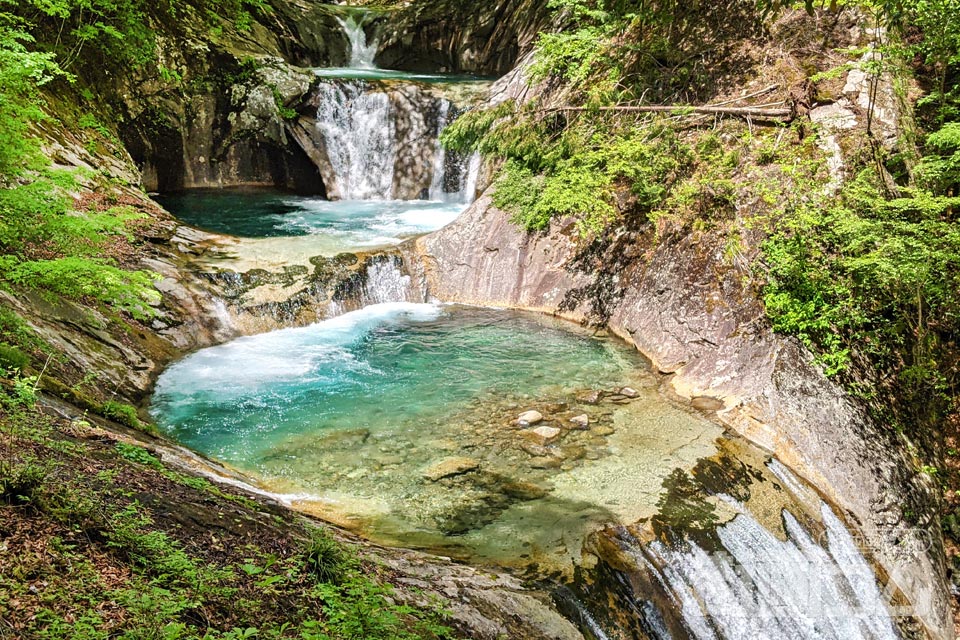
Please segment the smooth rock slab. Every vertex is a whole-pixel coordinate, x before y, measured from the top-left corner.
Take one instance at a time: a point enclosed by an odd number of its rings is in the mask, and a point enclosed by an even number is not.
[[[724,406],[724,403],[719,399],[707,396],[696,396],[691,401],[691,405],[694,409],[709,411],[716,411],[720,409]]]
[[[523,413],[518,417],[517,422],[522,426],[529,426],[537,424],[543,421],[543,416],[539,411],[531,410]]]
[[[479,461],[471,458],[461,457],[450,457],[439,461],[425,469],[422,474],[425,479],[435,482],[445,478],[451,477],[463,474],[477,469],[480,465]]]
[[[561,430],[557,428],[548,426],[541,426],[527,432],[526,436],[540,446],[545,446],[557,440],[561,432]]]

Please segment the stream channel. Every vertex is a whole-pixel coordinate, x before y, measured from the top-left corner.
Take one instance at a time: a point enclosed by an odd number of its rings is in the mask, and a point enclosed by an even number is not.
[[[179,442],[245,474],[251,481],[290,504],[382,543],[434,552],[476,564],[500,567],[553,587],[558,605],[590,638],[900,638],[874,570],[837,511],[772,456],[724,433],[718,423],[672,399],[633,347],[567,323],[525,312],[454,306],[408,294],[414,285],[395,259],[368,266],[363,307],[330,307],[316,324],[247,336],[197,352],[170,367],[158,380],[151,410],[160,428]],[[230,237],[234,269],[251,255],[280,266],[287,255],[326,256],[382,250],[451,222],[476,196],[480,159],[444,152],[437,137],[444,126],[481,99],[488,80],[376,69],[376,33],[364,12],[350,11],[340,19],[352,47],[348,68],[318,69],[316,131],[328,156],[320,170],[329,200],[268,190],[208,190],[162,195],[157,200],[187,224]],[[533,409],[543,416],[535,425],[517,424],[518,415]]]

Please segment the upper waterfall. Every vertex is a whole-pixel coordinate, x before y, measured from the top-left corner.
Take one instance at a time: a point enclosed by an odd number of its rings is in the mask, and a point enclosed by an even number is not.
[[[445,152],[439,142],[439,133],[462,110],[441,92],[416,82],[395,82],[387,83],[331,78],[319,83],[312,99],[317,109],[314,125],[303,132],[305,139],[300,142],[313,148],[329,198],[344,200],[401,200],[426,199],[468,203],[472,200],[480,162],[462,154]]]
[[[367,12],[352,12],[344,18],[336,18],[347,36],[350,46],[350,55],[347,67],[357,69],[376,69],[374,59],[377,52],[377,43],[375,38],[369,42],[365,31]]]

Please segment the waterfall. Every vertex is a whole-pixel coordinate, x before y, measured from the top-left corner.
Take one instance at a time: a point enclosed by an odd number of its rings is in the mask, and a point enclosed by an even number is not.
[[[719,528],[718,533],[723,547],[711,553],[693,542],[677,548],[659,541],[648,544],[644,558],[637,558],[653,571],[671,596],[686,628],[696,640],[775,638],[842,640],[860,639],[893,640],[898,637],[882,599],[874,573],[857,549],[851,534],[826,504],[821,504],[825,541],[821,542],[788,511],[782,513],[787,540],[781,540],[757,522],[741,504],[729,498],[729,504],[741,511],[733,520]]]
[[[389,199],[393,192],[393,180],[397,149],[395,120],[389,95],[381,91],[369,91],[366,83],[358,81],[320,82],[317,88],[317,103],[316,130],[323,142],[332,175],[325,177],[328,184],[328,191],[336,193],[340,199],[358,200]]]
[[[439,134],[458,114],[453,112],[453,107],[449,101],[442,100],[437,120],[437,137],[434,144],[434,155],[431,184],[429,190],[429,196],[431,200],[460,202],[465,204],[473,201],[482,157],[476,152],[465,158],[462,154],[447,152],[439,141]]]
[[[370,257],[353,278],[338,285],[328,306],[327,317],[333,317],[374,304],[411,302],[424,302],[424,295],[414,285],[412,276],[404,272],[404,263],[401,256],[393,254],[378,254]]]
[[[392,302],[403,302],[410,301],[411,287],[411,277],[401,271],[402,262],[398,258],[388,259],[372,262],[366,269],[366,280],[363,287],[363,306]]]
[[[641,637],[663,640],[893,640],[900,638],[889,593],[841,517],[809,485],[779,462],[734,439],[723,439],[717,456],[700,460],[690,472],[676,470],[664,483],[657,514],[634,525],[613,525],[597,532],[587,547],[599,561],[572,584],[573,593],[590,615],[587,619],[577,610],[574,617],[588,637],[603,637],[591,630],[596,624],[611,637]]]
[[[447,156],[446,151],[440,142],[438,136],[434,143],[434,158],[432,170],[432,178],[429,190],[429,198],[432,200],[441,200],[445,199],[444,184],[445,165]],[[442,102],[438,116],[438,130],[441,131],[448,123],[450,108],[450,104],[447,100]]]
[[[350,46],[350,54],[348,66],[355,69],[375,69],[374,59],[377,52],[377,43],[375,39],[369,43],[365,31],[365,21],[366,13],[355,12],[350,14],[345,18],[336,18],[347,36]]]
[[[323,150],[327,163],[319,166],[330,198],[345,200],[417,199],[425,196],[432,200],[468,203],[473,197],[480,158],[445,152],[439,141],[439,132],[459,113],[449,100],[413,83],[394,85],[358,80],[326,79],[318,84],[313,99],[317,112],[314,130],[317,147]]]

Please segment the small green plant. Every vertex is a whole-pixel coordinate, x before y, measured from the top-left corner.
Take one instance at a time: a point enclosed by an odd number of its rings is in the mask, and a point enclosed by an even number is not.
[[[281,118],[285,120],[292,120],[297,118],[298,114],[296,110],[287,106],[286,105],[282,95],[277,87],[273,86],[271,88],[276,106],[277,106],[278,112]]]
[[[102,415],[119,423],[135,429],[141,429],[143,425],[139,418],[136,408],[128,404],[113,400],[109,400],[104,402],[101,408]]]
[[[21,461],[7,460],[0,460],[0,500],[9,505],[28,505],[37,506],[44,503],[48,492],[46,482],[50,469],[48,465],[42,464],[34,458],[30,458]]]
[[[127,460],[155,469],[160,470],[164,469],[162,462],[148,451],[142,447],[121,442],[118,442],[115,447],[120,456]]]
[[[324,529],[318,528],[311,531],[311,536],[304,554],[304,560],[307,570],[321,583],[338,584],[345,578],[352,565],[352,560],[341,545]]]
[[[0,369],[22,371],[30,365],[31,357],[15,346],[4,343],[0,343]]]

